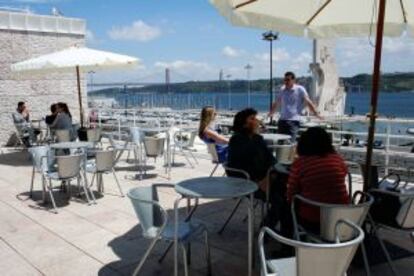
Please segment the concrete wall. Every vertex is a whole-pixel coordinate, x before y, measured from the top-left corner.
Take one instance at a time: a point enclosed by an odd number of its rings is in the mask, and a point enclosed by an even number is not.
[[[41,55],[57,51],[75,45],[83,45],[85,41],[85,36],[80,34],[71,34],[48,32],[20,31],[9,29],[0,29],[0,145],[5,145],[15,130],[11,117],[11,113],[15,111],[18,101],[26,101],[30,111],[32,119],[40,119],[49,113],[49,108],[52,103],[62,101],[68,104],[75,121],[79,121],[79,110],[77,92],[76,73],[74,68],[73,73],[57,73],[45,75],[28,75],[12,73],[10,69],[10,64]],[[86,80],[84,74],[82,77],[82,87],[84,108],[87,108],[86,89]]]

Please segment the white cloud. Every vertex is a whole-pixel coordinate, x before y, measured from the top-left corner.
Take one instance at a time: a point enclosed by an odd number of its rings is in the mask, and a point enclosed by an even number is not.
[[[374,46],[370,44],[368,38],[349,38],[337,40],[337,51],[336,51],[339,70],[341,75],[349,76],[359,73],[372,73],[372,70],[374,58]],[[414,65],[412,61],[414,58],[414,39],[406,37],[391,38],[387,37],[383,41],[382,62],[381,69],[383,72],[406,71],[414,71]],[[371,43],[375,43],[375,39],[371,39]]]
[[[239,57],[245,53],[245,51],[243,50],[234,48],[230,46],[225,46],[222,50],[222,54],[227,57],[234,58]]]
[[[188,60],[175,60],[177,61],[167,62],[163,62],[159,61],[155,62],[154,66],[156,67],[167,68],[178,70],[198,69],[210,69],[210,67],[207,63]]]
[[[154,63],[154,71],[160,71],[160,69],[169,68],[171,71],[171,78],[174,82],[178,81],[201,80],[211,79],[213,76],[218,75],[218,70],[209,64],[208,63],[190,60],[176,60],[170,62],[158,61]]]
[[[137,20],[139,21],[134,21],[131,25],[118,27],[112,27],[108,34],[111,39],[118,40],[124,40],[135,41],[146,42],[155,39],[161,35],[161,29],[155,26],[148,25],[148,24],[141,20]]]
[[[278,62],[286,61],[290,59],[291,57],[291,56],[288,51],[284,48],[277,48],[273,50],[273,54],[272,55],[273,61]],[[254,55],[255,59],[262,62],[268,62],[269,60],[270,54],[268,53],[259,53]]]
[[[293,58],[290,64],[290,70],[295,71],[306,71],[309,67],[310,62],[311,64],[312,58],[311,53],[305,52],[300,53],[300,54]]]

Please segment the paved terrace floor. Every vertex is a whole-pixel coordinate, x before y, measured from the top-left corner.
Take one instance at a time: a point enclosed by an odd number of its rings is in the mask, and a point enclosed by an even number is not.
[[[28,193],[31,176],[31,165],[27,152],[16,151],[4,149],[0,157],[0,275],[131,275],[138,262],[149,245],[149,241],[142,237],[138,221],[127,197],[120,198],[113,178],[109,175],[104,176],[105,182],[105,194],[97,200],[97,204],[89,206],[81,199],[73,198],[68,202],[64,193],[55,192],[59,208],[59,214],[55,214],[50,211],[50,205],[42,205],[39,176],[35,184],[34,199],[28,199]],[[246,209],[242,207],[222,235],[215,234],[234,205],[234,200],[228,201],[203,201],[195,216],[204,220],[208,225],[210,234],[213,275],[246,275],[247,253],[247,226],[243,221]],[[153,158],[147,163],[154,168],[148,172],[154,177],[143,180],[134,179],[134,168],[126,162],[120,162],[117,172],[124,191],[134,187],[151,185],[153,183],[175,183],[181,180],[198,176],[207,176],[213,167],[205,154],[199,153],[199,164],[193,169],[186,164],[173,168],[171,182],[166,179],[160,158],[155,164]],[[157,261],[167,244],[161,242],[157,246],[145,265],[141,275],[173,275],[173,257],[171,252],[161,265]],[[204,247],[201,240],[192,245],[192,261],[189,275],[205,275]],[[396,267],[402,275],[410,275],[414,269],[414,257],[410,257],[397,260]],[[163,190],[160,199],[161,204],[171,213],[176,194],[171,190]],[[413,245],[408,239],[398,235],[388,235],[388,240],[414,252]],[[385,264],[372,266],[373,275],[386,275],[390,272]],[[353,267],[348,275],[363,275],[363,269]],[[179,156],[176,161],[184,163],[184,159]],[[256,266],[255,275],[260,275]],[[218,176],[223,171],[217,171]]]

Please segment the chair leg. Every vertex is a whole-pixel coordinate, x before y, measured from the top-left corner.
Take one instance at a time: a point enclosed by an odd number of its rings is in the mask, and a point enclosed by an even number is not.
[[[46,183],[44,175],[42,175],[42,201],[45,202],[46,202]]]
[[[183,259],[184,271],[184,275],[187,276],[188,276],[188,265],[187,254],[185,246],[186,245],[182,243],[181,245],[183,254]]]
[[[164,259],[168,253],[169,251],[172,247],[174,243],[172,242],[171,241],[161,257],[158,259],[158,262],[161,263]]]
[[[89,206],[90,205],[92,204],[90,198],[89,199],[89,195],[88,191],[90,191],[86,180],[86,178],[85,180],[86,176],[82,177],[84,178],[83,181],[82,185],[85,195],[86,198]],[[79,175],[78,178],[82,176],[80,175]]]
[[[212,275],[212,270],[211,259],[209,243],[208,234],[207,229],[205,232],[205,245],[207,266],[207,275]]]
[[[29,197],[32,198],[33,198],[33,191],[35,176],[35,166],[33,166],[32,173],[31,184],[30,188],[30,192]]]
[[[220,164],[216,164],[211,173],[210,176],[211,178],[213,176],[219,165]]]
[[[218,234],[222,234],[225,229],[227,225],[230,221],[234,215],[242,201],[241,197],[240,199],[238,199],[230,214],[223,225],[218,232]]]
[[[142,258],[141,259],[138,265],[134,271],[132,275],[134,276],[138,275],[143,265],[151,252],[155,246],[159,238],[159,234],[156,238],[154,238],[149,247]]]
[[[198,165],[199,164],[197,158],[196,158],[191,150],[192,149],[188,149],[188,151],[193,159],[194,159],[196,165],[197,164]]]
[[[48,191],[50,199],[52,203],[52,205],[54,209],[56,214],[58,213],[56,205],[53,194],[52,187],[52,182],[50,178],[49,180]]]
[[[376,228],[374,231],[374,234],[379,242],[379,243],[384,254],[386,258],[390,268],[393,274],[394,275],[398,275],[398,274],[393,264],[393,262],[385,245],[382,240],[379,236]]]
[[[114,175],[115,180],[120,192],[121,196],[124,197],[124,194],[120,184],[117,177],[114,169],[112,169],[113,177]]]
[[[361,248],[364,264],[365,269],[366,273],[367,276],[368,276],[372,275],[370,273],[370,269],[368,260],[365,246],[363,242],[361,244]]]

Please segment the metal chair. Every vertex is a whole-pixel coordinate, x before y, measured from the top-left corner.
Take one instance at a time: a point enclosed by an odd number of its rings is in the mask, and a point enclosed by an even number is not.
[[[95,144],[101,143],[102,132],[101,128],[94,128],[92,129],[87,129],[87,138],[88,142],[91,142]]]
[[[223,165],[226,174],[228,175],[229,172],[235,176],[235,177],[239,177],[248,180],[250,180],[250,176],[249,175],[246,171],[229,167],[225,165]],[[222,234],[230,221],[239,207],[243,200],[243,198],[238,198],[237,201],[230,214],[223,225],[218,232],[218,234]]]
[[[275,151],[276,155],[276,159],[278,163],[285,164],[290,164],[293,162],[295,150],[295,145],[273,145],[272,147]]]
[[[336,237],[334,243],[323,243],[323,244],[303,242],[286,238],[274,232],[269,228],[263,227],[259,235],[259,251],[261,267],[261,276],[267,276],[284,275],[291,276],[295,275],[300,276],[341,276],[345,275],[351,261],[359,245],[364,240],[364,233],[360,227],[346,220],[339,220],[334,227],[337,234],[344,226],[350,229],[345,232],[353,233],[352,238],[346,241],[341,241],[339,233]],[[296,252],[296,257],[269,260],[265,258],[264,238],[265,234],[281,243],[294,247]]]
[[[139,127],[130,127],[130,137],[132,145],[131,146],[131,150],[133,151],[135,163],[139,168],[140,174],[140,179],[142,179],[143,173],[147,174],[146,173],[145,167],[143,170],[142,164],[146,164],[144,155],[143,154],[143,147],[144,135],[141,131]]]
[[[127,194],[130,199],[136,214],[140,222],[144,237],[153,240],[134,271],[133,276],[138,275],[141,269],[149,255],[158,241],[163,240],[171,243],[174,242],[175,225],[169,221],[167,213],[159,203],[158,198],[158,193],[157,188],[162,187],[174,188],[173,184],[154,184],[149,187],[140,187],[131,189]],[[181,221],[178,226],[178,241],[183,252],[183,258],[185,271],[185,275],[188,276],[188,269],[187,254],[185,245],[197,236],[204,233],[206,246],[206,256],[208,267],[208,273],[211,274],[211,267],[210,252],[208,242],[208,235],[206,227],[202,224],[191,221]]]
[[[212,177],[216,171],[219,166],[224,164],[224,162],[220,162],[219,157],[217,152],[216,147],[214,143],[206,143],[208,152],[210,154],[212,163],[216,165],[214,167],[210,174],[210,177]]]
[[[84,155],[80,154],[76,154],[77,155],[56,156],[57,170],[55,171],[49,171],[45,173],[45,177],[49,180],[46,186],[48,192],[54,209],[57,214],[57,209],[54,197],[53,192],[52,180],[59,181],[67,184],[70,193],[70,181],[77,178],[78,186],[80,188],[80,181],[82,177],[81,170],[81,166],[83,166],[84,159]],[[86,183],[86,179],[83,179],[83,189],[89,205],[91,201],[89,197],[90,192],[94,202],[94,197]]]
[[[156,159],[158,157],[163,155],[164,154],[165,142],[165,138],[149,137],[144,137],[143,142],[143,144],[146,156],[149,157]]]
[[[96,177],[97,188],[99,192],[104,192],[103,174],[112,173],[113,175],[119,190],[122,197],[125,197],[115,172],[114,166],[115,156],[115,150],[95,150],[95,161],[91,163],[87,163],[86,168],[86,172],[93,174],[90,186],[91,187],[93,186],[95,178]]]
[[[394,275],[398,275],[397,271],[394,266],[390,255],[382,239],[378,234],[378,230],[381,228],[391,231],[395,232],[408,233],[410,237],[412,242],[414,242],[414,190],[410,190],[403,192],[392,191],[381,189],[372,189],[368,191],[372,194],[383,195],[388,196],[394,198],[401,202],[401,206],[398,211],[395,218],[395,223],[391,224],[387,224],[378,222],[373,219],[369,214],[368,216],[369,220],[373,228],[372,232],[378,240],[382,250],[392,271]]]
[[[370,208],[374,201],[373,197],[369,194],[358,191],[353,194],[351,204],[330,204],[313,201],[299,195],[295,195],[291,204],[291,208],[294,230],[294,235],[297,240],[300,240],[301,235],[305,234],[310,239],[317,242],[334,242],[338,234],[341,240],[350,240],[353,234],[349,228],[342,229],[338,233],[335,228],[338,221],[342,219],[345,219],[361,227],[365,221]],[[296,202],[300,202],[315,208],[319,208],[320,212],[320,233],[317,235],[308,231],[299,225],[296,213]],[[362,242],[361,247],[366,272],[369,276],[370,272],[365,246]]]
[[[66,129],[58,129],[53,131],[57,142],[70,142],[71,140],[71,131]]]
[[[49,170],[49,166],[51,163],[49,156],[50,158],[50,150],[49,146],[37,146],[39,147],[35,147],[29,148],[29,152],[31,155],[33,165],[30,189],[30,198],[32,198],[35,178],[35,174],[37,173],[41,175],[43,195],[44,198],[45,179],[45,175],[48,171]]]
[[[171,128],[169,133],[170,137],[170,141],[172,141],[171,145],[172,149],[172,155],[173,165],[174,163],[175,155],[177,150],[183,155],[188,163],[191,167],[192,168],[194,168],[194,166],[186,152],[188,152],[190,156],[194,159],[196,164],[198,164],[198,162],[194,156],[191,151],[185,149],[189,146],[190,138],[186,139],[183,137],[187,137],[183,133],[187,133],[181,129],[177,129]]]

